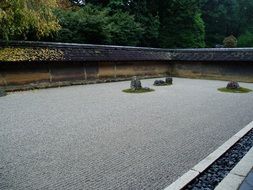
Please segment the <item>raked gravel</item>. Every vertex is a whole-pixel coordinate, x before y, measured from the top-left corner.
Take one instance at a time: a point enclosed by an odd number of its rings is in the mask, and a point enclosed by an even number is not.
[[[59,88],[12,93],[0,99],[0,190],[19,189],[57,189],[61,190],[70,189],[153,189],[163,189],[199,162],[241,129],[253,120],[253,93],[243,94],[232,94],[219,92],[216,88],[225,87],[228,82],[220,81],[198,80],[174,78],[172,86],[154,87],[155,91],[143,94],[128,94],[120,91],[129,87],[130,81],[123,82]],[[143,86],[151,87],[155,79],[142,80]],[[239,83],[244,87],[253,89],[253,84]]]

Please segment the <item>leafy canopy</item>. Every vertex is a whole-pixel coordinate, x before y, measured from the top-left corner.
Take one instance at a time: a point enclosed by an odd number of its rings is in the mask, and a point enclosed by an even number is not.
[[[12,39],[27,39],[32,37],[38,39],[42,37],[51,35],[55,31],[57,31],[60,27],[55,16],[51,10],[57,6],[56,0],[2,0],[0,4],[0,35],[3,39],[7,40]]]

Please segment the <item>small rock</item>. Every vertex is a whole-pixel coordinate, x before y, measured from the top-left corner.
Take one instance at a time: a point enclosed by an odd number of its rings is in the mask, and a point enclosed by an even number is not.
[[[239,89],[240,88],[239,83],[234,81],[230,81],[227,85],[227,87],[225,88],[230,89]]]
[[[155,86],[164,85],[165,83],[165,81],[161,80],[155,80],[154,84]]]
[[[233,161],[229,161],[228,164],[230,166],[231,166],[235,163]]]

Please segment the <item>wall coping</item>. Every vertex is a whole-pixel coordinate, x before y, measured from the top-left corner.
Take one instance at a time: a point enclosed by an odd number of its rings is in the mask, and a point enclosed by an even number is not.
[[[63,57],[54,61],[94,61],[248,61],[246,62],[253,61],[253,48],[207,48],[173,49],[155,48],[141,47],[123,46],[105,45],[83,44],[70,43],[48,42],[20,41],[11,41],[7,43],[3,41],[0,41],[0,49],[5,47],[28,48],[40,49],[41,48],[56,49],[62,51],[64,55]],[[53,61],[50,59],[48,60],[41,60],[44,61]]]
[[[217,52],[224,51],[231,51],[235,52],[242,51],[253,51],[253,48],[249,47],[241,48],[160,48],[142,47],[128,46],[108,45],[87,44],[71,43],[52,42],[34,41],[13,41],[7,42],[9,43],[0,40],[0,47],[9,47],[7,46],[16,47],[42,47],[69,48],[86,48],[84,49],[93,48],[104,48],[113,49],[140,50],[144,50],[161,51],[165,51],[172,52],[177,51],[186,52],[190,52],[195,51],[193,52],[200,51],[200,52],[207,51],[219,51]]]

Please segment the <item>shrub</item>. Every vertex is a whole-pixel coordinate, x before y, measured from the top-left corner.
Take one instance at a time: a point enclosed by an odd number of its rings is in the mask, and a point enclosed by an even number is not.
[[[229,35],[231,36],[226,37],[223,42],[224,46],[224,47],[229,48],[233,48],[237,47],[237,41],[236,37],[233,36],[233,35]]]
[[[241,47],[253,47],[253,33],[249,31],[246,31],[245,33],[241,35],[238,39],[238,46]]]

